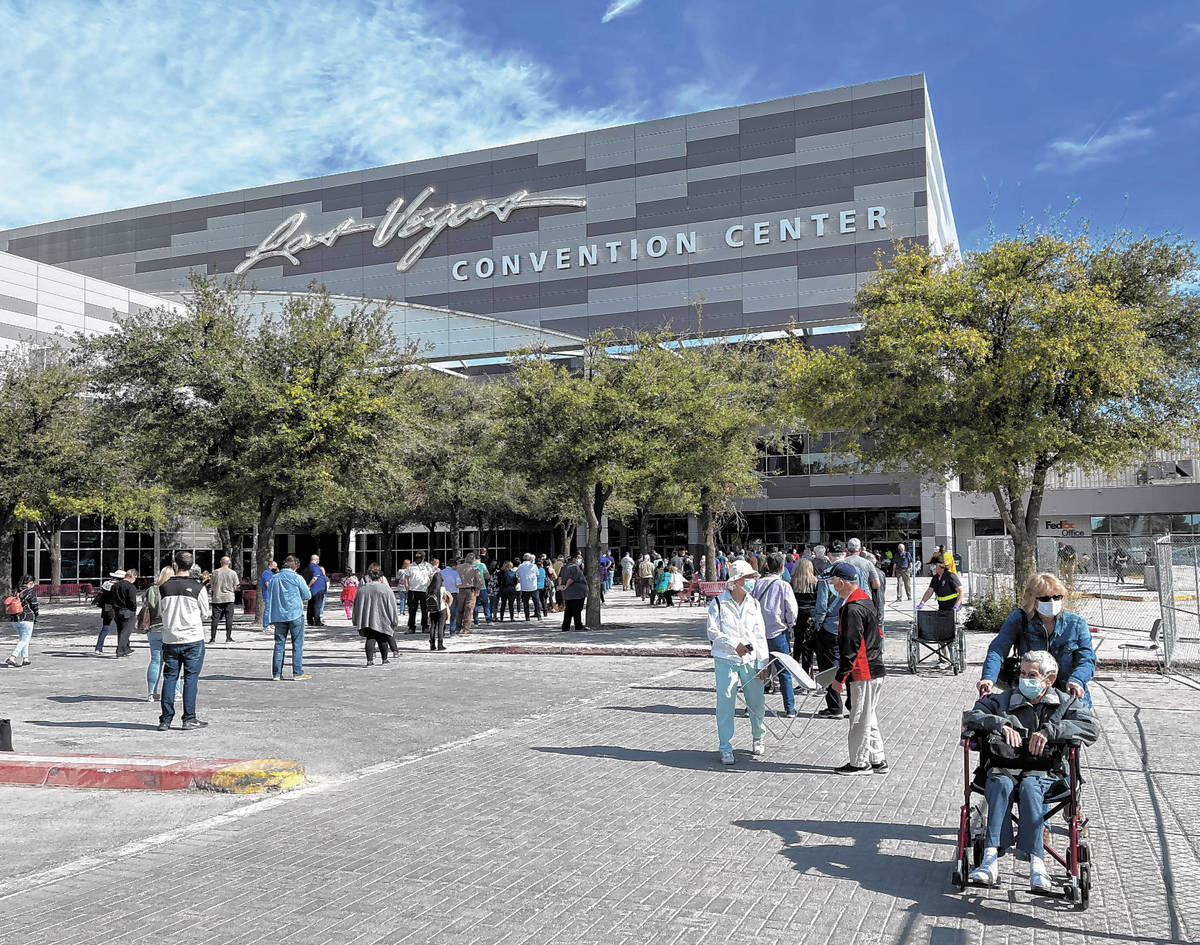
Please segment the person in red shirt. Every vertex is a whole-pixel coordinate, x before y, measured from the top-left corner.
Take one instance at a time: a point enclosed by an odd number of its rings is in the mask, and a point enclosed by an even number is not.
[[[859,586],[857,571],[846,562],[839,562],[830,569],[829,576],[833,588],[843,600],[839,616],[839,643],[840,661],[832,688],[839,693],[848,685],[850,689],[851,714],[848,738],[850,761],[834,770],[838,775],[885,774],[889,771],[876,713],[884,675],[882,630],[869,594]]]

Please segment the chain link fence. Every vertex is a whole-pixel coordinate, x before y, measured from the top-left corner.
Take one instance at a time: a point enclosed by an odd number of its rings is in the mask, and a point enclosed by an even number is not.
[[[1165,619],[1165,606],[1188,606],[1190,611],[1177,613],[1180,624],[1196,627],[1197,618],[1196,597],[1200,597],[1200,558],[1193,555],[1186,565],[1176,564],[1171,575],[1173,585],[1186,581],[1196,584],[1191,601],[1176,601],[1170,589],[1162,593],[1160,557],[1165,553],[1153,537],[1091,536],[1065,539],[1038,538],[1035,556],[1036,571],[1056,573],[1070,589],[1070,609],[1084,617],[1095,632],[1099,656],[1128,662],[1133,658],[1157,656],[1161,646],[1164,665],[1170,660],[1163,643],[1151,638]],[[1009,537],[975,538],[968,541],[966,572],[969,601],[976,605],[990,598],[1005,606],[1017,602],[1020,590],[1013,587],[1013,544]],[[1200,556],[1200,537],[1190,547]],[[1182,635],[1189,637],[1198,635],[1193,631]]]
[[[1185,672],[1193,676],[1200,668],[1200,536],[1168,536],[1158,539],[1155,548],[1155,576],[1161,611],[1160,633],[1154,642],[1162,649],[1164,671],[1169,672]]]

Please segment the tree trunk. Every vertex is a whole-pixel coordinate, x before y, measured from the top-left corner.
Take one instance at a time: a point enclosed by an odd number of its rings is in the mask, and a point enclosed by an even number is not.
[[[7,507],[0,511],[0,597],[8,597],[13,591],[13,565],[12,550],[15,538],[14,531],[16,524],[14,507]]]
[[[62,582],[62,527],[56,527],[50,533],[47,543],[51,566],[50,585],[58,587]],[[101,583],[105,575],[101,573]]]
[[[559,542],[559,548],[558,553],[565,558],[569,553],[570,538],[569,523],[565,522],[560,522],[557,527]]]
[[[260,496],[259,506],[258,543],[255,578],[268,568],[273,556],[275,531],[282,508],[282,501],[276,494]],[[256,595],[256,619],[261,619],[264,605],[261,595]]]
[[[126,539],[124,522],[120,522],[118,528],[117,570],[125,570]]]
[[[639,508],[637,516],[639,550],[640,554],[647,554],[650,552],[649,521],[650,513],[644,508]]]
[[[588,530],[585,563],[585,573],[588,585],[585,625],[588,630],[597,630],[601,628],[601,591],[602,583],[600,573],[601,540],[600,525],[603,518],[605,504],[612,491],[612,486],[605,487],[597,481],[592,488],[590,497],[586,493],[582,496]]]
[[[454,559],[463,558],[462,530],[460,518],[460,513],[456,510],[452,510],[448,524],[450,531],[450,539],[452,554]]]
[[[706,560],[704,580],[712,582],[717,580],[716,560],[716,518],[710,505],[706,503],[701,506],[700,520],[704,538]]]

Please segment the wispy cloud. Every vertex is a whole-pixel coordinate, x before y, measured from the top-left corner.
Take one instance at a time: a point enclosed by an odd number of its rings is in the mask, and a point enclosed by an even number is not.
[[[1072,173],[1086,167],[1115,160],[1128,145],[1152,137],[1155,133],[1154,129],[1148,124],[1144,113],[1134,113],[1125,116],[1106,128],[1107,122],[1102,122],[1086,139],[1076,138],[1061,138],[1051,141],[1047,146],[1045,158],[1036,165],[1036,170]]]
[[[11,146],[0,149],[0,227],[10,226],[449,153],[614,124],[639,117],[615,109],[585,110],[562,104],[554,74],[526,53],[490,50],[454,23],[437,19],[437,5],[411,0],[331,4],[315,0],[263,0],[254,4],[167,4],[145,0],[41,0],[0,4],[0,36],[5,36],[5,93],[0,102],[0,123]]]
[[[642,0],[611,0],[602,18],[602,23],[607,23],[615,18],[631,11],[641,5]]]

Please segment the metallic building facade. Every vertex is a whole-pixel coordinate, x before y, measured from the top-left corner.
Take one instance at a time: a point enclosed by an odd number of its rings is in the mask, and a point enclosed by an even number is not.
[[[677,331],[695,330],[691,298],[704,297],[704,331],[721,334],[834,324],[848,320],[847,303],[896,238],[917,238],[945,247],[956,237],[923,75],[914,76],[438,158],[71,219],[0,232],[0,249],[152,294],[183,290],[189,269],[229,274],[274,233],[290,257],[267,257],[248,268],[247,279],[262,290],[298,291],[316,279],[335,293],[442,307],[580,336],[609,328],[673,326]],[[524,191],[528,200],[567,204],[506,210],[494,204]],[[404,270],[397,264],[427,237],[428,244]],[[450,202],[460,209],[457,221],[437,213]]]

